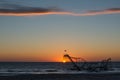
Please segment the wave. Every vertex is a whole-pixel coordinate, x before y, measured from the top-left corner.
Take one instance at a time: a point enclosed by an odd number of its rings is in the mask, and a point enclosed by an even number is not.
[[[113,73],[120,73],[120,68],[114,68],[113,70],[107,71],[94,72],[82,71],[74,71],[70,70],[56,69],[0,69],[0,76],[9,76],[21,74],[104,74],[102,73],[106,74],[110,73],[108,74]]]

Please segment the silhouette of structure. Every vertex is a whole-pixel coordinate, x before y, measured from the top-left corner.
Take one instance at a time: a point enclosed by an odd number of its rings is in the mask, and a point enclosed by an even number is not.
[[[73,69],[72,67],[71,70],[75,70],[79,71],[83,70],[88,71],[92,71],[90,72],[97,71],[95,72],[100,71],[105,71],[110,70],[111,66],[110,68],[111,58],[106,59],[101,61],[101,62],[94,63],[90,63],[85,60],[84,58],[78,57],[72,57],[68,54],[66,54],[62,57],[64,58],[68,58],[72,64],[73,65]],[[81,65],[76,64],[78,63],[81,63]],[[82,62],[77,62],[80,61]],[[65,51],[66,53],[66,50]],[[75,62],[75,60],[76,60],[76,61]]]

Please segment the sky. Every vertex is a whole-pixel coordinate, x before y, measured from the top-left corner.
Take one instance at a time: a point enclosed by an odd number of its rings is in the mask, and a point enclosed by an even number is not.
[[[71,56],[82,57],[88,61],[97,61],[111,57],[113,61],[120,61],[120,0],[0,0],[0,61],[15,61],[36,62],[57,62],[62,61],[62,58],[64,54],[64,50],[67,50],[67,53],[71,55]]]

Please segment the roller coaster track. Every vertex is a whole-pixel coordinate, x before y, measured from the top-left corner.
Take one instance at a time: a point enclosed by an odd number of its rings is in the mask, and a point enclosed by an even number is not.
[[[67,54],[65,54],[64,57],[68,58],[72,63],[74,67],[75,68],[79,71],[82,70],[86,61],[85,59],[78,57],[79,58],[75,57],[72,57]],[[75,61],[81,60],[83,61],[81,62],[85,63],[80,67],[75,63],[73,59],[77,60]]]
[[[72,63],[74,68],[79,71],[81,70],[94,71],[98,71],[96,70],[103,71],[109,70],[109,63],[111,62],[111,58],[106,59],[101,61],[100,63],[99,61],[99,65],[97,64],[90,64],[89,66],[85,64],[88,63],[84,58],[78,57],[71,57],[70,55],[66,54],[62,57],[67,58],[72,62],[70,63]],[[78,66],[76,62],[75,63],[74,58],[77,62],[77,60],[81,60],[83,64],[80,66]]]

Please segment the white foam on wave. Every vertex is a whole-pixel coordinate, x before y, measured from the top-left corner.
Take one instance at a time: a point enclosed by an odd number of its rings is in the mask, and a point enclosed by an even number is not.
[[[106,74],[110,73],[108,74],[113,73],[120,73],[120,69],[114,69],[110,71],[104,71],[96,72],[82,71],[76,71],[70,70],[56,69],[0,69],[0,76],[3,75],[1,76],[5,75],[3,76],[8,76],[22,74]]]

